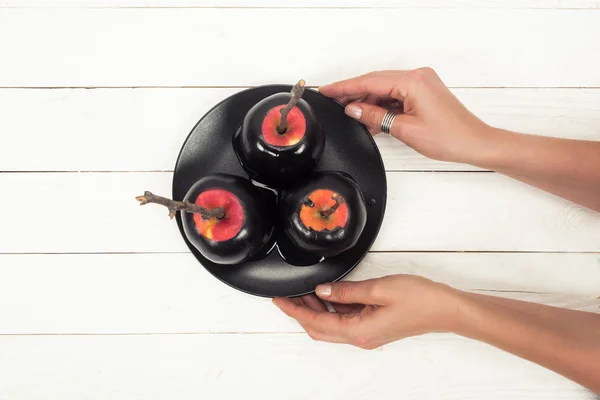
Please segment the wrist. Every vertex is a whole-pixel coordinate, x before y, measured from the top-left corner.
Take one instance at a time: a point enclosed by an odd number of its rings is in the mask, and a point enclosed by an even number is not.
[[[506,299],[495,297],[491,297],[463,291],[459,291],[456,301],[456,312],[453,326],[451,332],[464,337],[488,342],[490,334],[494,334],[490,328],[497,326],[501,320],[505,321],[509,320],[513,323],[517,321],[516,315],[504,303]]]
[[[439,322],[442,326],[440,331],[452,333],[462,336],[472,338],[478,337],[478,328],[481,324],[485,324],[486,314],[482,312],[482,308],[487,307],[481,301],[471,293],[459,290],[445,285],[442,301],[442,315],[439,319]]]
[[[468,311],[464,308],[468,305],[466,293],[462,291],[437,282],[438,287],[436,293],[438,308],[438,313],[435,313],[432,322],[433,329],[430,330],[433,332],[449,332],[459,334],[459,331],[462,331],[466,321],[463,314]]]
[[[478,129],[473,141],[475,144],[469,149],[469,153],[466,157],[466,163],[477,167],[496,171],[501,169],[508,163],[513,151],[512,147],[519,134],[502,129],[493,127],[488,125],[484,125]]]

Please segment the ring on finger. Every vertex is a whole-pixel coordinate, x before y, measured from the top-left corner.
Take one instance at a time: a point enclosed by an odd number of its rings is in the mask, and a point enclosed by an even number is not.
[[[387,111],[382,121],[380,128],[380,132],[389,135],[395,118],[398,114],[392,111]]]

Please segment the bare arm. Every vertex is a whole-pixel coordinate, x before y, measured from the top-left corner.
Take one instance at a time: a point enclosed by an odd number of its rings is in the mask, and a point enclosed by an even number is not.
[[[464,336],[482,341],[546,367],[583,385],[600,394],[600,315],[489,296],[466,294],[461,297],[461,311],[456,321],[455,332]]]
[[[314,339],[332,342],[348,343],[369,349],[406,337],[431,332],[448,331],[485,342],[551,369],[595,391],[600,393],[600,315],[463,292],[416,276],[398,275],[361,282],[343,282],[317,287],[317,295],[322,299],[337,303],[337,313],[329,313],[319,299],[309,296],[302,299],[276,299],[275,303],[287,314],[297,320]],[[372,73],[322,87],[320,92],[346,104],[346,114],[365,124],[372,134],[377,134],[386,111],[402,102],[403,112],[394,119],[391,134],[425,156],[444,161],[467,163],[501,173],[600,212],[600,142],[559,139],[516,133],[491,127],[470,113],[448,89],[433,70],[425,68],[411,71],[385,71]]]
[[[338,313],[330,313],[317,298],[309,297],[302,299],[276,299],[274,303],[288,315],[297,320],[313,339],[338,343],[348,343],[367,349],[372,349],[402,338],[433,332],[451,332],[484,342],[534,362],[565,376],[600,394],[600,315],[460,291],[419,277],[408,275],[395,275],[387,277],[359,282],[343,282],[319,286],[316,294],[322,299],[335,303]]]
[[[562,139],[517,133],[490,127],[468,111],[448,89],[433,70],[425,68],[411,71],[389,71],[377,72],[322,87],[320,91],[347,104],[346,113],[366,125],[372,134],[377,134],[387,108],[399,101],[403,102],[404,113],[397,116],[391,130],[391,134],[427,157],[444,161],[461,162],[496,171],[600,212],[600,142]]]
[[[600,142],[579,140],[572,140],[521,134],[493,128],[489,138],[491,150],[479,159],[474,159],[472,164],[496,171],[596,211],[600,211]]]

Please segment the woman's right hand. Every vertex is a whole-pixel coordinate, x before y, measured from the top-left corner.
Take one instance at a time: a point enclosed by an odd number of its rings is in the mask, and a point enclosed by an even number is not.
[[[400,102],[403,113],[396,116],[390,134],[425,156],[438,160],[476,164],[479,158],[484,156],[490,147],[488,143],[490,138],[494,136],[494,130],[468,111],[450,91],[431,68],[421,68],[416,70],[402,71],[386,71],[374,72],[361,76],[320,87],[319,91],[324,95],[335,99],[346,105],[346,114],[366,125],[372,134],[379,133],[380,126],[387,109],[392,109]]]

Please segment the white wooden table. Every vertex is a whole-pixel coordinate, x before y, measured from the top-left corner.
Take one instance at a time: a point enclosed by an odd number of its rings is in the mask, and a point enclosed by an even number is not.
[[[404,340],[374,351],[314,342],[267,300],[242,294],[213,279],[187,250],[175,225],[158,206],[140,210],[133,198],[146,189],[169,195],[174,163],[181,144],[197,120],[217,102],[244,87],[272,83],[291,83],[302,77],[313,86],[374,70],[433,66],[463,102],[487,122],[505,128],[546,135],[600,140],[600,0],[493,0],[487,1],[401,0],[253,0],[0,0],[0,399],[518,399],[593,399],[598,397],[554,373],[483,344],[443,333]],[[600,215],[490,172],[425,159],[398,142],[377,137],[388,173],[389,196],[386,220],[372,252],[349,279],[413,272],[464,289],[590,311],[600,312]],[[302,31],[285,38],[294,21],[302,21]],[[285,42],[288,50],[283,61],[274,56]]]

